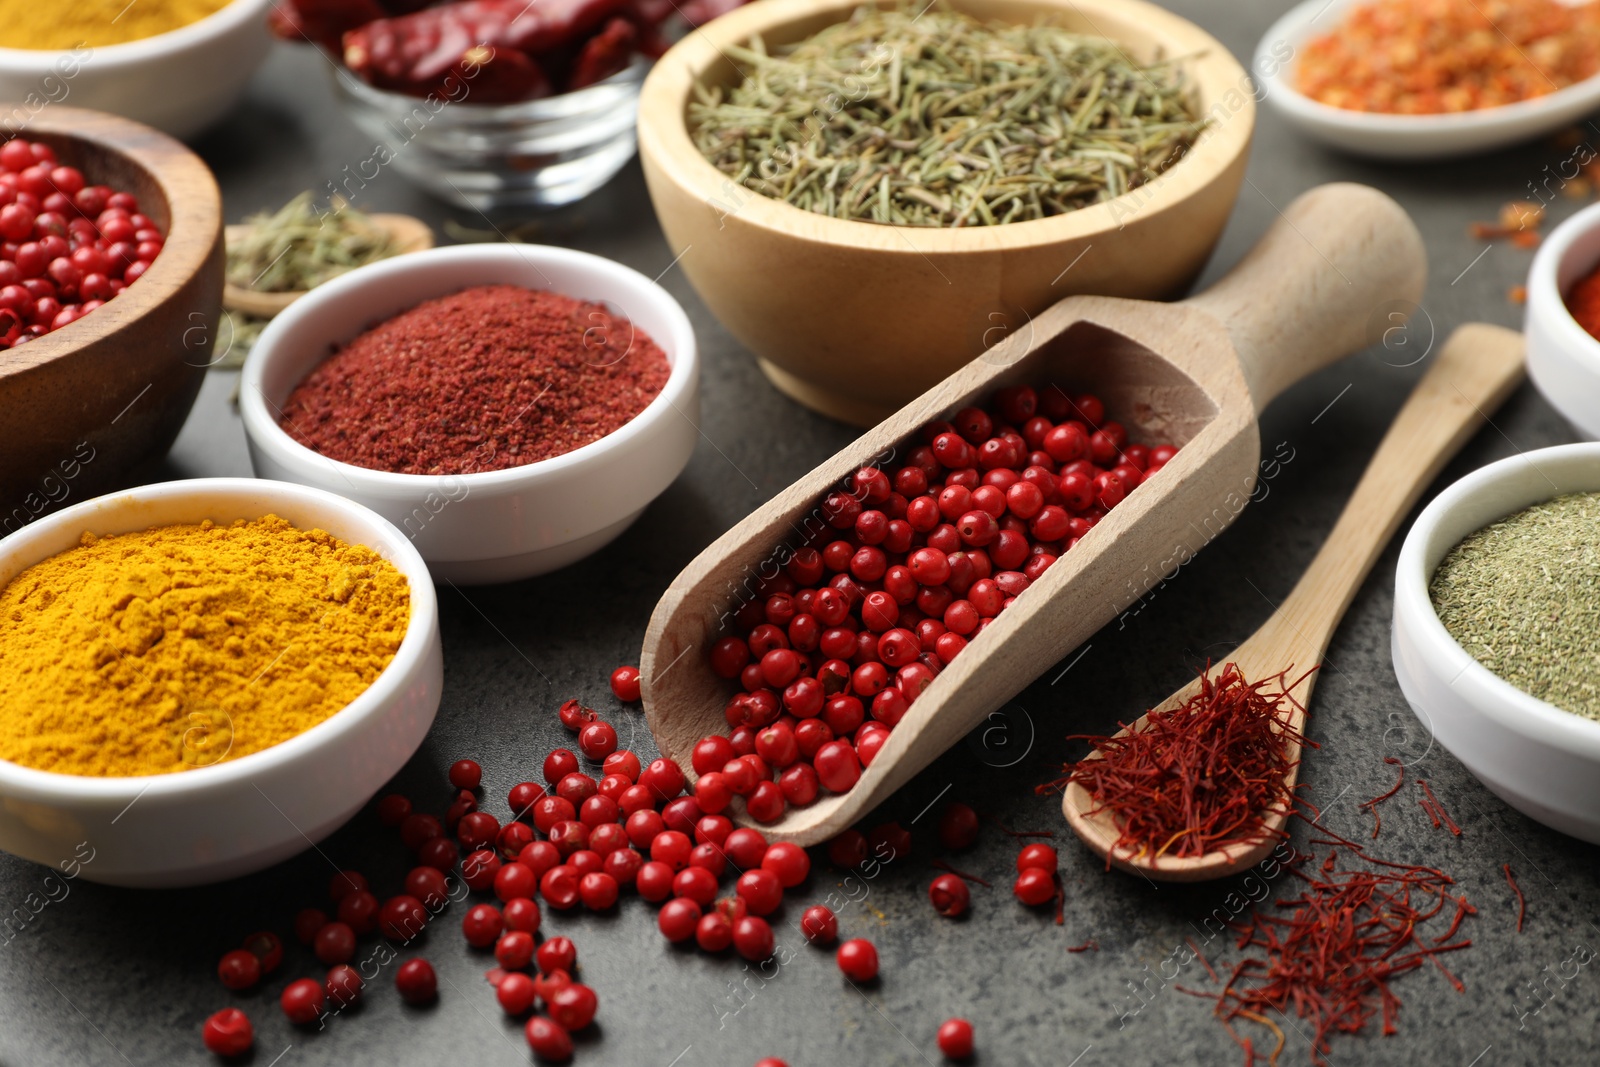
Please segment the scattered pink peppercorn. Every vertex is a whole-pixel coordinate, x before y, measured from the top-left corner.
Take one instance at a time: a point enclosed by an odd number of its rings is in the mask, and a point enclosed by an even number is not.
[[[327,999],[337,1008],[347,1007],[359,1001],[364,987],[364,983],[358,972],[350,965],[337,965],[329,970],[324,982],[324,988]]]
[[[254,1037],[252,1025],[246,1015],[237,1008],[229,1007],[221,1010],[208,1017],[203,1026],[202,1039],[205,1048],[216,1055],[228,1057],[243,1055],[251,1049]]]
[[[314,937],[312,943],[313,950],[318,960],[327,965],[346,963],[354,957],[357,945],[355,933],[349,925],[342,922],[335,921],[324,924]]]
[[[823,905],[815,905],[806,909],[801,918],[801,930],[804,937],[812,944],[823,945],[831,944],[836,938],[838,929],[837,919],[832,910]]]
[[[594,761],[602,761],[617,750],[618,738],[615,728],[608,723],[601,721],[595,721],[584,726],[579,734],[579,747],[586,757]]]
[[[262,970],[260,961],[255,954],[245,949],[238,949],[226,953],[219,962],[217,969],[218,976],[224,986],[231,990],[240,991],[252,988],[260,981]]]
[[[243,948],[256,956],[259,962],[262,975],[268,975],[276,971],[283,959],[284,947],[281,938],[269,931],[258,931],[245,938]]]
[[[848,979],[858,983],[864,983],[877,977],[879,965],[878,954],[874,945],[869,941],[857,938],[849,940],[840,945],[836,955],[838,966]]]
[[[641,699],[640,676],[638,669],[632,666],[620,666],[613,671],[610,678],[611,689],[617,699],[625,703],[635,703]]]
[[[532,935],[524,931],[513,930],[503,933],[495,945],[495,956],[500,965],[509,970],[520,970],[528,967],[533,960],[536,949]]]
[[[1053,870],[1047,870],[1031,866],[1019,873],[1013,887],[1014,894],[1024,905],[1037,906],[1045,904],[1053,900],[1057,892]]]
[[[953,1060],[959,1060],[971,1057],[974,1050],[974,1039],[972,1023],[963,1018],[952,1018],[940,1025],[937,1034],[937,1043],[942,1055]]]
[[[532,1050],[540,1059],[552,1062],[565,1062],[571,1058],[573,1051],[573,1042],[567,1031],[558,1024],[543,1016],[537,1015],[529,1019],[525,1032],[526,1038]]]
[[[425,959],[419,957],[405,961],[396,972],[395,982],[398,992],[407,1003],[418,1005],[430,1002],[437,996],[437,977],[430,963]]]
[[[978,836],[980,825],[976,811],[966,803],[952,802],[943,809],[938,826],[938,836],[944,847],[953,850],[965,849],[973,844]]]
[[[384,936],[391,940],[405,942],[419,934],[428,922],[429,914],[422,902],[413,896],[402,894],[389,898],[382,906],[379,917],[379,927]]]
[[[758,962],[768,959],[773,953],[775,941],[772,929],[765,919],[751,915],[745,915],[734,922],[734,946],[739,955],[751,962]]]
[[[380,821],[384,826],[398,827],[412,811],[412,803],[408,798],[400,794],[388,794],[379,801],[377,807],[377,814]]]
[[[956,875],[946,873],[935,878],[929,888],[929,896],[934,909],[941,915],[953,918],[967,912],[970,902],[970,891],[963,879]]]
[[[547,1005],[547,1011],[551,1019],[568,1031],[581,1030],[593,1020],[597,1012],[598,1000],[596,993],[586,985],[574,982],[565,986],[554,994]]]
[[[570,975],[576,968],[576,947],[570,939],[565,937],[553,937],[540,944],[536,953],[536,966],[541,973],[547,975],[560,971]]]
[[[469,790],[474,790],[478,788],[481,782],[482,771],[480,765],[476,761],[469,759],[463,759],[454,763],[449,769],[448,776],[451,785],[458,789]]]
[[[1021,848],[1016,861],[1016,867],[1019,872],[1034,868],[1052,872],[1057,869],[1058,859],[1056,850],[1051,846],[1040,843],[1034,843]]]
[[[322,1014],[325,1004],[325,994],[323,985],[315,980],[307,978],[294,981],[285,988],[280,997],[280,1005],[285,1015],[292,1024],[305,1025],[315,1022]]]
[[[511,972],[504,975],[496,987],[496,998],[506,1014],[513,1016],[523,1015],[531,1009],[537,996],[534,981],[530,976],[519,972]]]

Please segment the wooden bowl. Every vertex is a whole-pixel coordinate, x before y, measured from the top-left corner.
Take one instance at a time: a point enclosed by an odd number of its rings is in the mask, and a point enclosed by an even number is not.
[[[272,318],[310,290],[272,292],[259,291],[225,282],[223,297],[224,306],[230,310],[260,318]],[[422,220],[403,214],[378,213],[368,216],[376,226],[387,231],[396,244],[395,255],[434,248],[435,239],[431,228]],[[241,240],[252,229],[247,223],[225,226],[226,241]]]
[[[85,500],[117,485],[133,467],[164,455],[187,417],[209,363],[219,315],[224,272],[220,191],[205,164],[176,140],[142,124],[98,112],[53,105],[31,121],[23,136],[50,144],[62,162],[80,168],[88,180],[133,193],[167,238],[148,272],[111,301],[68,326],[0,354],[0,537],[64,502]]]
[[[700,154],[686,128],[686,110],[695,81],[731,83],[738,74],[724,50],[760,34],[769,48],[800,39],[847,17],[859,0],[765,0],[734,10],[684,39],[656,64],[643,87],[639,119],[639,149],[652,201],[669,242],[699,295],[727,328],[757,356],[765,373],[784,393],[825,414],[861,425],[874,424],[1007,336],[1030,330],[1031,318],[1065,296],[1079,294],[1161,299],[1182,293],[1199,274],[1223,230],[1243,177],[1256,112],[1248,75],[1220,43],[1187,21],[1140,0],[952,0],[952,6],[976,17],[1020,23],[1044,17],[1075,31],[1114,39],[1140,61],[1180,56],[1210,126],[1189,154],[1159,179],[1122,197],[1065,215],[1027,222],[959,229],[911,228],[842,220],[810,213],[735,185]]]

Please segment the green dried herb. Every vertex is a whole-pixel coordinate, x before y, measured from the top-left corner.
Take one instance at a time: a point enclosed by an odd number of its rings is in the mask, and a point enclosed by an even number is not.
[[[850,19],[770,55],[759,37],[726,53],[745,68],[742,82],[730,89],[697,84],[688,114],[695,143],[705,157],[737,183],[805,210],[844,219],[924,227],[992,225],[1062,214],[1121,195],[1154,179],[1185,155],[1205,126],[1178,62],[1136,63],[1113,41],[1071,33],[1057,26],[989,23],[943,8],[912,12],[858,8]]]
[[[260,214],[245,221],[250,230],[241,240],[228,242],[226,275],[229,284],[262,292],[304,291],[362,265],[394,255],[398,250],[390,233],[336,196],[326,212],[315,209],[310,191],[297,196],[274,214]]]
[[[1466,651],[1494,673],[1524,691],[1562,709],[1600,722],[1600,492],[1569,494],[1519,511],[1467,537],[1443,559],[1430,584],[1430,594],[1440,620]]]
[[[236,370],[242,368],[245,358],[270,320],[224,309],[219,330],[217,349],[213,351],[214,362],[209,365],[208,370]]]

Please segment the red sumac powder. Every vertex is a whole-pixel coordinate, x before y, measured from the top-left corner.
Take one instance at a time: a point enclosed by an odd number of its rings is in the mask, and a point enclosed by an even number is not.
[[[647,335],[603,306],[554,293],[507,285],[479,286],[422,303],[369,329],[311,371],[290,394],[279,423],[298,442],[330,458],[366,468],[412,474],[466,474],[510,468],[561,455],[610,434],[638,415],[664,387],[671,370],[664,353]]]

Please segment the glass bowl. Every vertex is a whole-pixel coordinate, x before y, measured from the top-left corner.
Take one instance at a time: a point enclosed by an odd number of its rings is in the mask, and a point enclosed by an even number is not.
[[[336,64],[335,83],[338,96],[354,124],[376,143],[373,155],[347,171],[336,183],[350,187],[334,190],[350,197],[390,164],[416,184],[447,201],[482,211],[512,207],[555,207],[579,200],[605,183],[629,161],[637,148],[635,127],[640,87],[650,62],[637,57],[628,68],[603,81],[580,90],[526,102],[502,105],[471,104],[470,83],[458,83],[456,93],[419,98],[375,89]]]

